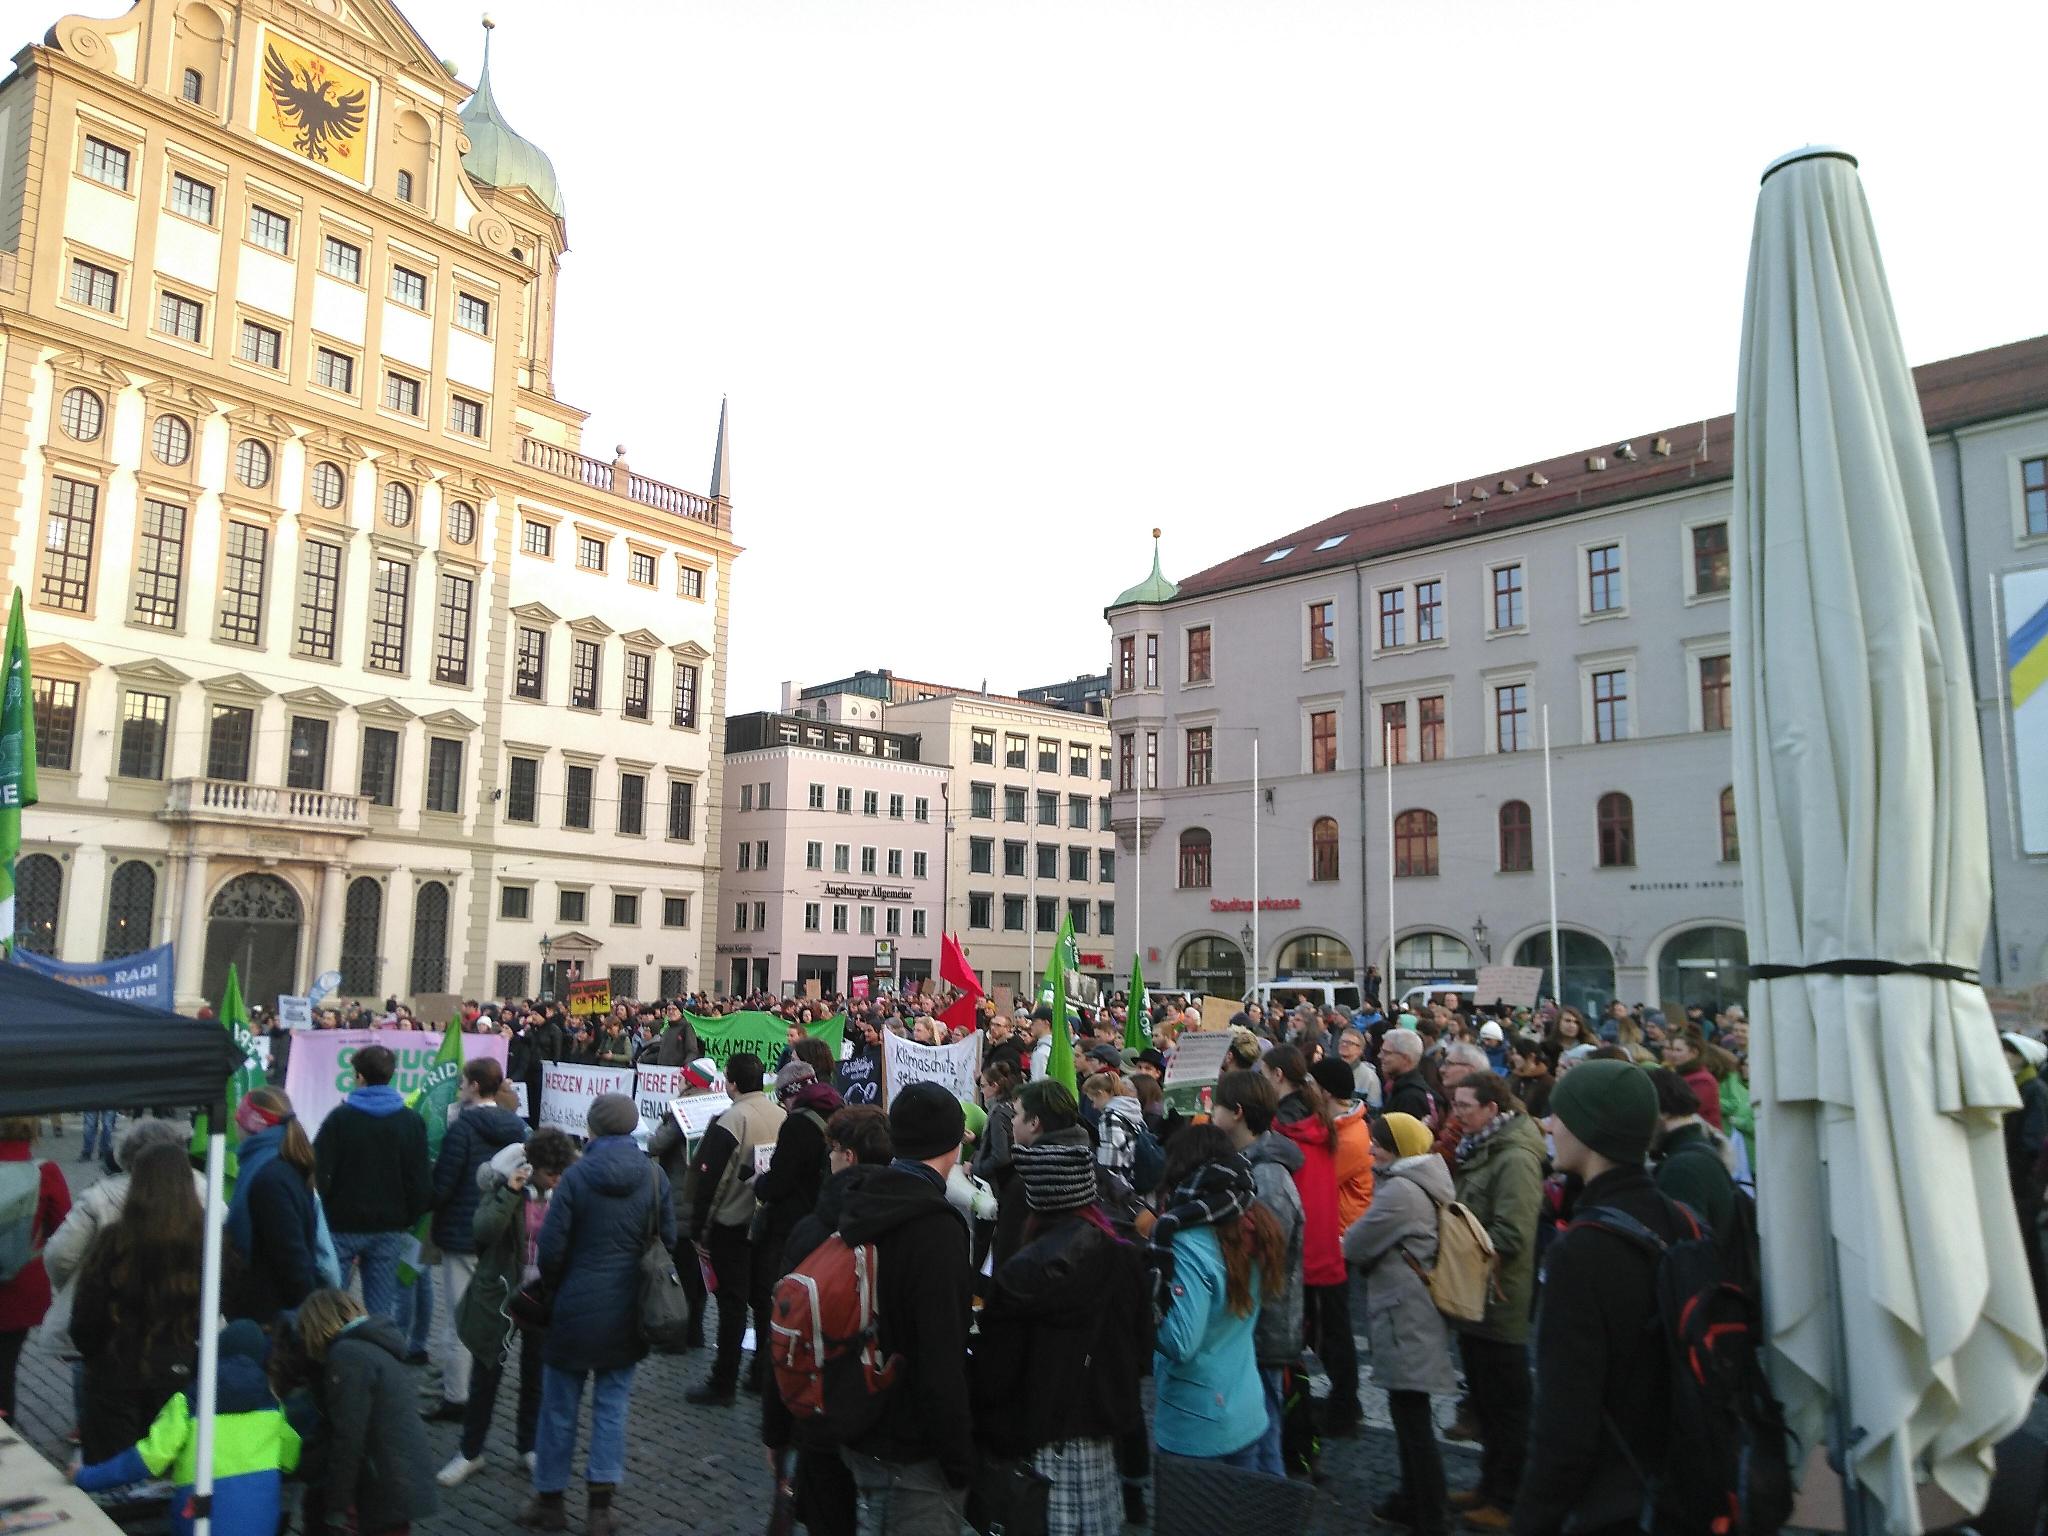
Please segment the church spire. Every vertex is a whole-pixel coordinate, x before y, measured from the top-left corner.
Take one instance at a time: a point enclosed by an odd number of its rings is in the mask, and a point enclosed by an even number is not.
[[[1161,529],[1155,528],[1151,531],[1154,542],[1152,567],[1149,575],[1144,581],[1121,594],[1109,605],[1110,609],[1139,604],[1158,604],[1172,601],[1178,594],[1178,586],[1163,576],[1160,559]]]
[[[722,396],[709,489],[711,499],[731,500],[731,458],[729,441],[727,400]]]

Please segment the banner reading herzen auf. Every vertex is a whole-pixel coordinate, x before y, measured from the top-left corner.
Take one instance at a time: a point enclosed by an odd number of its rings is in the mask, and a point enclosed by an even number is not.
[[[936,1081],[954,1097],[971,1103],[975,1098],[980,1059],[981,1036],[978,1032],[955,1045],[925,1046],[889,1032],[883,1035],[886,1100],[890,1102],[908,1084],[921,1081]]]
[[[355,1084],[352,1061],[357,1050],[379,1044],[393,1051],[397,1063],[392,1083],[403,1097],[425,1086],[435,1070],[442,1033],[393,1030],[311,1030],[294,1035],[287,1071],[286,1090],[308,1136],[315,1135],[328,1113],[344,1101]],[[487,1057],[505,1065],[508,1044],[501,1035],[469,1034],[462,1041],[466,1061]]]
[[[588,1137],[588,1117],[590,1106],[599,1096],[609,1093],[634,1094],[635,1073],[631,1068],[552,1064],[542,1068],[541,1102],[538,1122],[540,1127],[555,1127],[574,1137]]]
[[[702,1051],[723,1070],[731,1055],[743,1051],[757,1055],[771,1072],[789,1043],[789,1023],[776,1015],[761,1011],[745,1011],[718,1018],[687,1016],[698,1037]],[[843,1053],[844,1015],[806,1026],[809,1035],[825,1041],[836,1059]]]

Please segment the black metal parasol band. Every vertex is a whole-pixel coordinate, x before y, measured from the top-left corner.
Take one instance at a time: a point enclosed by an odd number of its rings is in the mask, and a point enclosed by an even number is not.
[[[1797,966],[1760,964],[1747,967],[1750,979],[1769,980],[1808,975],[1823,975],[1875,977],[1896,974],[1910,974],[1971,985],[1981,985],[1979,972],[1973,969],[1935,962],[1908,963],[1868,959],[1841,959]]]

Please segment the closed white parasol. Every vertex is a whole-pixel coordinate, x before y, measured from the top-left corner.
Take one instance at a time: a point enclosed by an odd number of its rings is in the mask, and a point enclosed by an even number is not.
[[[1758,1120],[1758,1196],[1774,1380],[1794,1428],[1810,1443],[1832,1421],[1848,1443],[1848,1466],[1893,1533],[1921,1531],[1915,1484],[1925,1477],[1971,1512],[1984,1505],[1995,1443],[2021,1423],[2043,1366],[2042,1336],[2006,1174],[2000,1118],[2018,1099],[1976,971],[1983,948],[1990,891],[1983,771],[1965,633],[1936,498],[1927,441],[1854,160],[1836,150],[1805,150],[1772,164],[1760,190],[1748,279],[1735,430],[1733,622],[1736,786],[1752,979],[1752,1088]]]

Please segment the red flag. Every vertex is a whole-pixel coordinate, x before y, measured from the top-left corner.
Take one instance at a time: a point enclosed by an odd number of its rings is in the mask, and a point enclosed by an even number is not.
[[[940,1022],[946,1025],[949,1030],[974,1031],[979,1027],[978,1000],[976,994],[963,992],[948,1008],[938,1015]]]
[[[974,998],[982,997],[983,990],[958,941],[953,935],[943,935],[940,974],[942,979]]]

